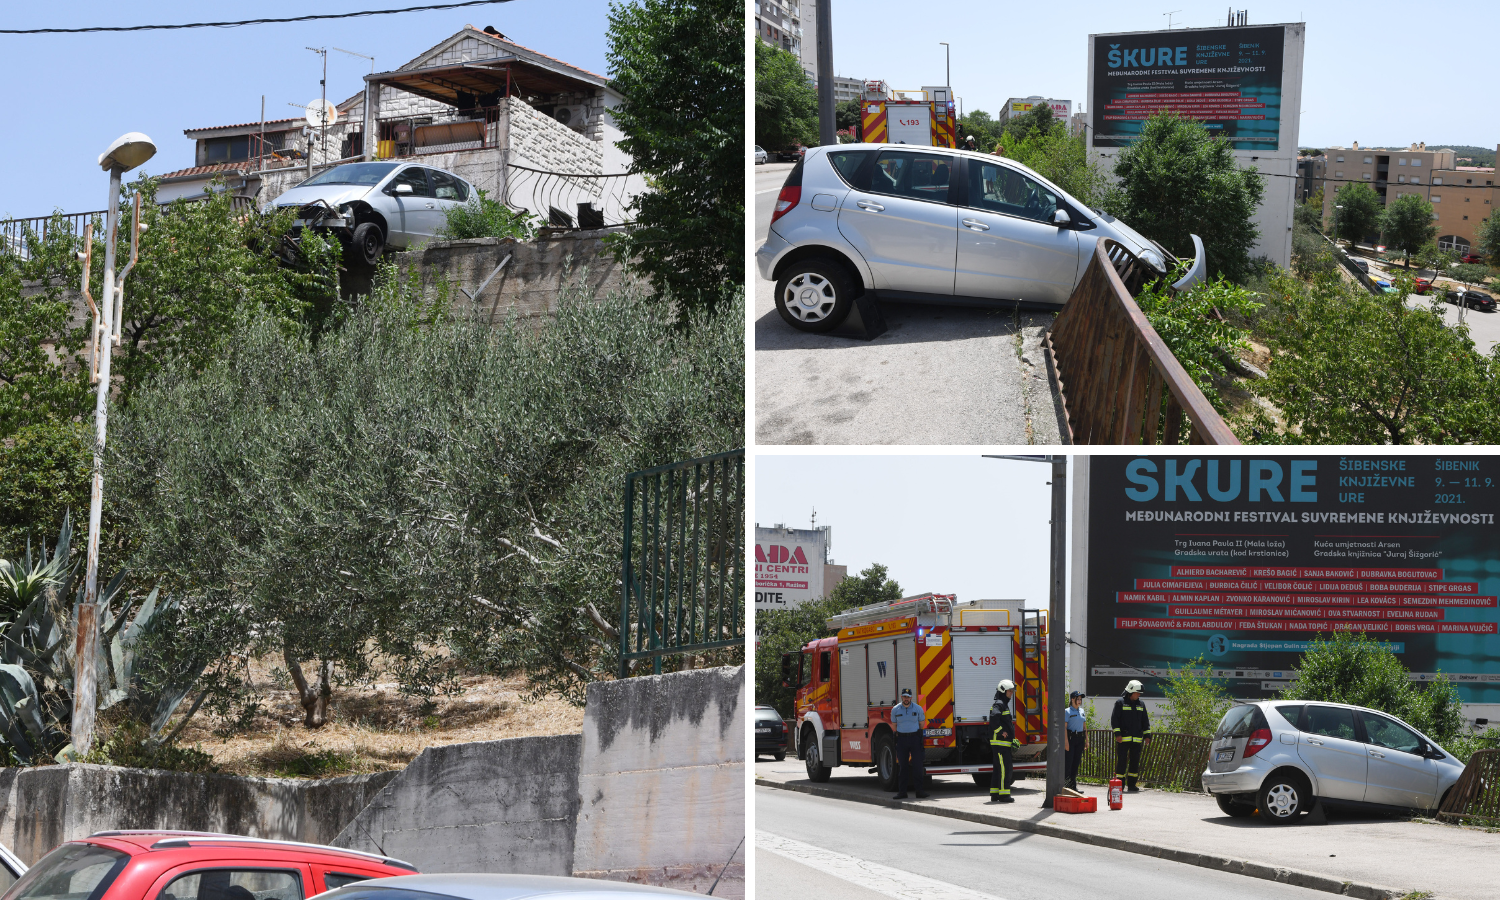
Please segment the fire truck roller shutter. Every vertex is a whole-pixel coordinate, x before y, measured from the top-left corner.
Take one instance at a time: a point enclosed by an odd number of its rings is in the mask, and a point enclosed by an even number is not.
[[[955,705],[954,710],[955,718],[970,722],[987,720],[997,685],[1001,680],[1014,678],[1013,665],[1012,632],[1008,629],[995,632],[967,633],[951,633]]]
[[[865,645],[839,647],[840,667],[840,707],[841,727],[863,727],[867,724],[868,708],[866,650]]]
[[[871,642],[868,646],[868,666],[869,700],[870,706],[893,706],[898,700],[898,690],[895,675],[895,641],[889,638]]]
[[[918,672],[915,639],[912,635],[897,639],[896,644],[896,673],[898,681],[897,690],[906,689],[912,690],[915,703],[916,697],[921,691],[917,676]]]

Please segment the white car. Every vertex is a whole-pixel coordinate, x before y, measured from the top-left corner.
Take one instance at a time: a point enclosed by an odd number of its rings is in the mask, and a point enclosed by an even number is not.
[[[1327,805],[1393,811],[1434,810],[1461,776],[1465,765],[1420,732],[1393,716],[1371,709],[1335,703],[1292,701],[1260,701],[1236,706],[1227,711],[1214,736],[1202,782],[1224,813],[1241,818],[1259,810],[1262,821],[1281,825],[1296,820],[1318,800]]]
[[[762,164],[767,162],[768,158],[768,153],[760,145],[755,145],[754,150],[754,160],[755,164]]]

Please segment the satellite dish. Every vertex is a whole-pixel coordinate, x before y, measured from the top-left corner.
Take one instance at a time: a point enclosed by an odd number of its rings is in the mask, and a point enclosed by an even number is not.
[[[336,123],[338,116],[337,108],[332,102],[319,99],[315,99],[306,104],[306,120],[310,126],[319,127],[326,124],[331,126]],[[326,123],[323,117],[326,113]]]

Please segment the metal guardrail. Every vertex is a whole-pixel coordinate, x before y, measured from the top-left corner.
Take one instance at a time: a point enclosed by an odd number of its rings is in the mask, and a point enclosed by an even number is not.
[[[1459,780],[1450,791],[1441,805],[1438,814],[1439,819],[1463,824],[1472,821],[1482,821],[1490,824],[1500,820],[1500,750],[1482,750],[1473,754]]]
[[[12,253],[25,257],[29,256],[34,242],[45,242],[52,231],[54,215],[18,219],[0,220],[0,253]],[[96,211],[61,215],[61,227],[78,242],[82,242],[85,225],[97,221],[101,226],[95,231],[102,234],[102,224],[108,211]],[[253,198],[233,196],[231,200],[231,210],[254,209]],[[177,202],[188,203],[202,202],[207,197],[187,197],[158,205],[165,207]]]
[[[1207,766],[1212,738],[1176,733],[1153,733],[1151,741],[1143,748],[1138,776],[1140,783],[1162,789],[1202,792],[1201,775]],[[1079,777],[1106,782],[1114,776],[1116,761],[1116,745],[1110,730],[1089,730],[1088,744],[1079,768]]]
[[[627,206],[633,197],[628,182],[633,173],[589,175],[544,171],[508,163],[504,203],[513,209],[524,209],[546,220],[551,227],[592,229],[633,224]]]
[[[628,677],[633,660],[652,659],[655,674],[661,674],[663,657],[745,645],[746,628],[745,605],[745,496],[744,449],[740,449],[627,474],[625,481],[619,676]]]
[[[1059,386],[1070,440],[1078,444],[1180,444],[1185,418],[1191,444],[1237,445],[1241,443],[1164,343],[1132,297],[1156,274],[1118,242],[1101,237],[1086,272],[1043,341],[1049,370]]]

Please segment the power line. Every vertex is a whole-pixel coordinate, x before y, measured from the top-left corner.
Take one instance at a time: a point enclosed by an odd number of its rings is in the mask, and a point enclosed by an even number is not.
[[[0,29],[0,34],[26,35],[43,34],[70,34],[104,32],[129,32],[190,29],[213,27],[228,28],[248,25],[290,23],[318,20],[343,19],[423,11],[442,10],[510,2],[512,0],[466,0],[462,2],[417,6],[395,9],[373,10],[331,14],[317,14],[284,18],[265,18],[234,21],[155,25],[123,26],[98,26],[75,28]]]

